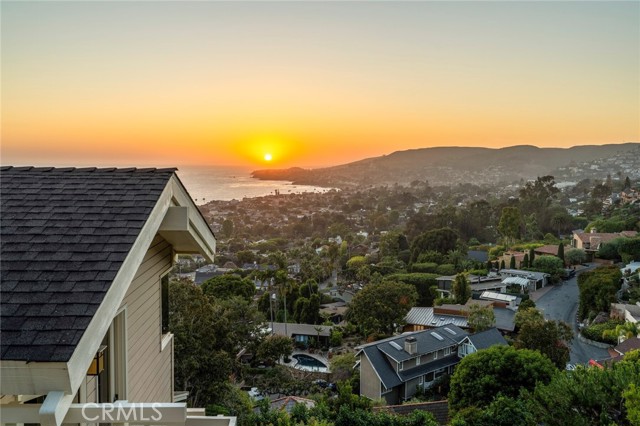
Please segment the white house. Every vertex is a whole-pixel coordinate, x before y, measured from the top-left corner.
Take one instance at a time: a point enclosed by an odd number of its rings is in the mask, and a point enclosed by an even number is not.
[[[158,424],[178,426],[235,425],[234,417],[206,417],[203,410],[186,409],[186,403],[175,400],[184,398],[185,391],[173,389],[173,337],[168,328],[168,275],[178,253],[199,253],[212,262],[217,242],[214,236],[173,169],[121,169],[2,167],[0,171],[1,198],[0,203],[1,268],[0,419],[2,424],[36,423],[44,425],[113,423]]]

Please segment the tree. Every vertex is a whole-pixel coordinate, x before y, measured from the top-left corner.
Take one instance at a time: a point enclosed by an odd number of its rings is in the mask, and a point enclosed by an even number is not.
[[[238,266],[241,266],[245,264],[249,264],[253,263],[256,259],[255,254],[250,250],[241,250],[236,253],[236,257],[238,261]]]
[[[523,300],[518,307],[518,312],[520,312],[526,309],[531,308],[535,308],[536,306],[535,302],[532,299],[528,298],[530,299]]]
[[[535,260],[535,252],[533,248],[532,247],[529,251],[529,265],[532,266]]]
[[[492,328],[495,324],[495,315],[491,306],[483,306],[477,303],[469,305],[468,325],[476,332],[480,332]]]
[[[541,313],[536,308],[529,308],[516,313],[515,323],[519,330],[518,336],[515,343],[516,348],[522,348],[536,350],[546,356],[560,369],[564,369],[566,364],[569,360],[569,345],[573,338],[573,333],[570,327],[566,323],[559,321],[546,321]]]
[[[231,375],[234,357],[224,350],[235,345],[229,340],[230,324],[224,316],[221,307],[215,306],[200,288],[187,281],[171,281],[169,285],[169,327],[174,336],[174,378],[176,388],[189,390],[189,403],[195,406],[200,406],[213,403],[226,386],[226,378]]]
[[[525,186],[521,188],[519,193],[520,197],[520,203],[523,213],[526,215],[534,214],[540,226],[544,231],[548,231],[551,227],[549,214],[553,211],[549,207],[556,198],[559,191],[555,186],[555,181],[553,176],[547,175],[548,176],[538,177],[535,182],[527,182]]]
[[[522,219],[520,209],[516,207],[503,207],[501,217],[498,226],[498,230],[505,239],[507,245],[512,245],[516,239],[520,238],[520,234]]]
[[[619,269],[614,266],[605,266],[590,271],[586,271],[578,276],[579,298],[579,304],[578,315],[581,320],[593,313],[594,317],[598,312],[609,312],[610,308],[610,304],[616,300],[616,293],[620,287],[620,280],[622,275]]]
[[[437,280],[438,274],[426,273],[417,273],[399,273],[390,275],[384,278],[385,281],[400,282],[414,286],[418,295],[418,298],[416,302],[416,306],[433,306],[433,302],[437,295]]]
[[[452,250],[456,249],[456,245],[459,237],[458,233],[450,228],[446,227],[444,228],[436,229],[423,233],[414,239],[411,245],[411,262],[417,261],[422,253],[429,251],[436,251],[443,255]]]
[[[558,247],[557,257],[562,260],[564,267],[565,261],[564,245],[561,241]]]
[[[500,269],[505,269],[506,267],[506,266],[503,258],[500,263]]]
[[[523,258],[522,267],[524,268],[528,268],[529,266],[529,256],[526,252]]]
[[[557,231],[558,237],[560,237],[562,232],[571,226],[573,217],[564,211],[554,214],[551,220],[551,224],[553,228]]]
[[[510,260],[510,266],[509,264],[510,269],[516,269],[516,260],[514,255],[511,255]]]
[[[417,296],[415,288],[408,284],[386,281],[376,284],[370,284],[365,286],[351,301],[347,315],[348,320],[357,324],[367,333],[379,333],[392,334],[396,324],[400,324],[409,311],[416,304]]]
[[[354,365],[356,365],[356,359],[354,351],[353,352],[343,354],[334,356],[331,360],[330,363],[332,375],[334,380],[339,381],[349,380],[348,379],[353,376],[354,372]]]
[[[218,299],[228,299],[232,297],[237,296],[250,301],[253,297],[255,293],[255,286],[250,280],[234,274],[235,275],[222,275],[211,278],[204,282],[201,287],[203,291],[207,296]]]
[[[230,238],[233,234],[234,229],[234,225],[233,221],[229,219],[225,219],[222,224],[221,232],[226,238]]]
[[[270,364],[272,364],[282,357],[289,357],[293,350],[293,344],[291,339],[285,336],[277,335],[269,335],[258,345],[256,352],[256,358]]]
[[[452,285],[452,289],[454,296],[456,304],[464,304],[471,296],[471,287],[466,275],[460,273],[456,275],[456,276]]]
[[[533,269],[540,272],[546,273],[551,275],[553,281],[557,282],[560,278],[562,274],[564,269],[564,265],[563,261],[556,256],[548,255],[543,255],[536,258],[533,263]]]
[[[522,389],[533,391],[537,382],[549,383],[557,371],[550,360],[538,352],[526,349],[518,350],[510,346],[497,345],[465,356],[455,370],[451,378],[449,397],[449,408],[454,412],[466,407],[473,406],[483,408],[489,405],[498,394],[513,398],[517,397]]]
[[[630,411],[627,404],[629,396],[633,402],[634,395],[626,394],[631,389],[637,389],[640,384],[640,363],[623,361],[604,366],[603,370],[599,368],[579,368],[569,373],[556,374],[550,382],[539,384],[533,392],[529,391],[524,395],[529,401],[528,405],[539,423],[551,426],[578,425],[638,425],[632,422],[638,406],[633,404]]]
[[[522,426],[535,426],[538,424],[534,416],[529,409],[527,405],[527,401],[517,398],[512,398],[500,394],[484,409],[480,409],[474,406],[459,411],[452,420],[451,425],[454,426],[511,426],[515,425]]]
[[[587,257],[585,251],[581,249],[569,249],[565,254],[565,261],[570,265],[577,265],[581,264],[585,262]]]

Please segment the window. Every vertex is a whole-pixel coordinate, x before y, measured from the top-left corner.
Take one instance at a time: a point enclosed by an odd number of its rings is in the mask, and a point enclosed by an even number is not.
[[[438,351],[434,351],[433,354],[433,358],[434,360],[438,358]]]
[[[162,321],[162,334],[165,334],[169,332],[169,279],[168,274],[161,278],[161,307],[162,315],[161,313]]]
[[[421,356],[418,356],[416,359],[416,366],[419,366],[421,361]]]
[[[404,361],[403,361],[399,363],[398,366],[398,370],[401,371],[403,370],[404,366]]]
[[[451,353],[451,347],[448,347],[444,349],[444,356],[450,355]]]
[[[419,379],[419,385],[422,385],[424,382],[424,376],[420,376]]]

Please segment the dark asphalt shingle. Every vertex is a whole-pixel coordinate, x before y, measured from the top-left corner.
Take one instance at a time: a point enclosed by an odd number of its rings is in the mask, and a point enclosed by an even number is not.
[[[61,362],[68,361],[161,194],[176,169],[125,169],[4,167],[0,169],[0,256],[2,260],[0,275],[0,359],[48,362]]]

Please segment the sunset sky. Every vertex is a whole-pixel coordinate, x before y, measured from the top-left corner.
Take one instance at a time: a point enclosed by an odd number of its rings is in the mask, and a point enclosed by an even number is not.
[[[202,164],[272,167],[314,167],[339,164],[410,148],[453,145],[499,147],[523,144],[560,147],[588,144],[620,143],[640,140],[640,2],[90,2],[1,2],[2,73],[1,164],[32,165],[177,165]]]

